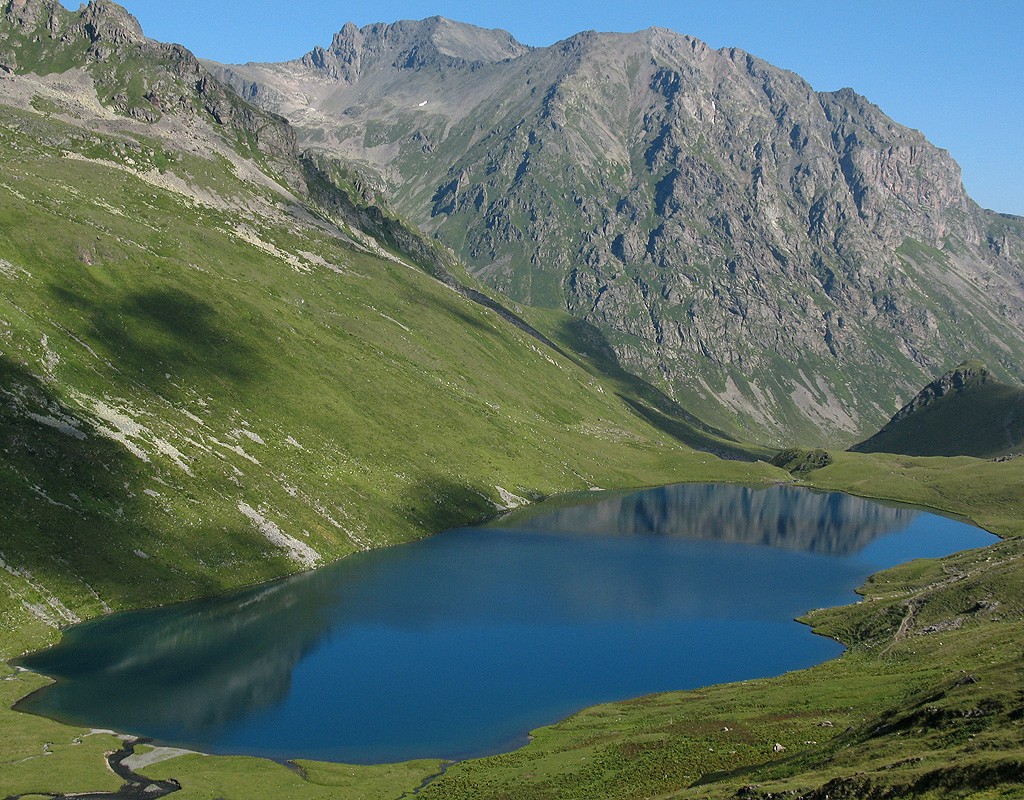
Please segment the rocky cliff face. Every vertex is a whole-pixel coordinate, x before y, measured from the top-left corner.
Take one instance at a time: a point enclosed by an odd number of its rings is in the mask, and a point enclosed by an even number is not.
[[[566,309],[601,328],[623,365],[654,380],[718,424],[735,425],[780,439],[795,434],[845,442],[888,417],[898,400],[957,354],[975,353],[1017,375],[1024,350],[1024,270],[1021,265],[1023,221],[982,211],[965,195],[956,163],[919,134],[893,121],[855,91],[815,92],[805,81],[737,49],[712,50],[697,40],[658,28],[634,34],[583,33],[546,49],[527,49],[503,34],[436,19],[393,26],[345,27],[330,46],[289,64],[233,67],[219,73],[253,98],[294,120],[305,143],[355,160],[389,186],[398,210],[461,253],[481,278],[522,303]]]

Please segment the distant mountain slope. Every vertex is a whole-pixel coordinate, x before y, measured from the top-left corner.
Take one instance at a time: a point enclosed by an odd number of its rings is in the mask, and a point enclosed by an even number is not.
[[[877,434],[849,449],[858,452],[883,452],[927,456],[946,456],[967,455],[982,458],[991,458],[1024,452],[1024,387],[1007,385],[995,379],[981,362],[967,362],[948,372],[928,385],[909,403],[900,410]]]
[[[436,244],[409,229],[338,163],[300,153],[287,121],[247,104],[219,82],[185,49],[146,40],[131,17],[112,3],[94,2],[76,14],[49,0],[13,0],[0,17],[0,240],[0,657],[51,641],[59,625],[109,610],[203,594],[301,569],[359,550],[423,536],[541,494],[597,486],[649,484],[701,474],[755,478],[772,473],[765,465],[726,463],[682,445],[670,403],[644,392],[635,399],[650,419],[629,403],[630,387],[595,377],[498,304],[430,276],[459,266]],[[743,447],[705,433],[702,441],[743,455]]]
[[[714,424],[781,439],[846,443],[876,428],[889,407],[931,377],[952,353],[972,353],[1024,380],[1024,221],[982,210],[964,193],[957,164],[918,132],[899,125],[854,91],[816,92],[802,79],[736,49],[711,50],[700,41],[659,28],[628,34],[581,33],[548,48],[527,49],[503,33],[437,19],[344,29],[330,45],[293,62],[223,67],[217,72],[248,98],[293,120],[304,144],[357,160],[402,214],[462,254],[480,278],[524,304],[563,309],[600,328],[624,368],[641,373]]]

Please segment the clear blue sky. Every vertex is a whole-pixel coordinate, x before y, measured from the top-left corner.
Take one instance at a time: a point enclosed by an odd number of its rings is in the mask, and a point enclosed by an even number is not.
[[[656,25],[698,37],[714,47],[738,46],[776,65],[797,72],[820,91],[852,86],[898,121],[922,131],[934,143],[949,150],[963,168],[966,188],[981,205],[1000,211],[1024,214],[1024,0],[634,0],[510,0],[498,3],[460,0],[289,0],[122,0],[122,4],[140,19],[148,36],[185,45],[201,56],[227,62],[288,60],[329,41],[347,20],[359,25],[440,15],[481,26],[504,28],[525,44],[545,46],[581,30],[632,31]]]

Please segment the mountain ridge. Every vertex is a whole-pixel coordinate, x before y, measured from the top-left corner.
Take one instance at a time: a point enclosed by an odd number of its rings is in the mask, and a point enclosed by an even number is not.
[[[623,367],[653,382],[714,424],[781,443],[796,435],[845,445],[884,421],[884,408],[918,387],[955,353],[975,353],[1017,376],[1024,352],[1024,227],[1019,220],[983,211],[966,195],[957,163],[920,133],[897,123],[855,91],[816,92],[805,80],[736,48],[712,49],[698,40],[660,28],[627,34],[585,32],[505,61],[469,66],[440,58],[418,62],[409,46],[346,82],[298,62],[215,68],[215,72],[255,102],[291,118],[305,146],[352,159],[408,219],[461,254],[479,279],[525,305],[561,308],[603,330]],[[875,374],[893,376],[879,386]]]

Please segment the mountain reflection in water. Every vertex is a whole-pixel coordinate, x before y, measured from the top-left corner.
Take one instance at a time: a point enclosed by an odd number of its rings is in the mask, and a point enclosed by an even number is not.
[[[24,659],[24,666],[58,678],[57,683],[24,700],[19,708],[80,724],[126,731],[206,751],[364,762],[479,755],[521,744],[527,731],[596,702],[665,690],[774,674],[834,657],[842,648],[791,621],[809,609],[854,600],[853,590],[872,572],[919,555],[938,555],[991,542],[993,536],[953,520],[845,496],[795,489],[697,485],[591,497],[571,507],[560,501],[501,518],[489,527],[460,529],[408,545],[355,555],[329,567],[211,600],[114,616],[70,628],[59,646]]]
[[[877,537],[908,525],[919,512],[839,493],[821,493],[784,485],[769,490],[738,486],[722,492],[723,486],[711,484],[683,484],[629,492],[606,492],[551,501],[508,514],[491,524],[495,527],[546,532],[656,536],[739,543],[830,555],[847,555],[859,551]]]

